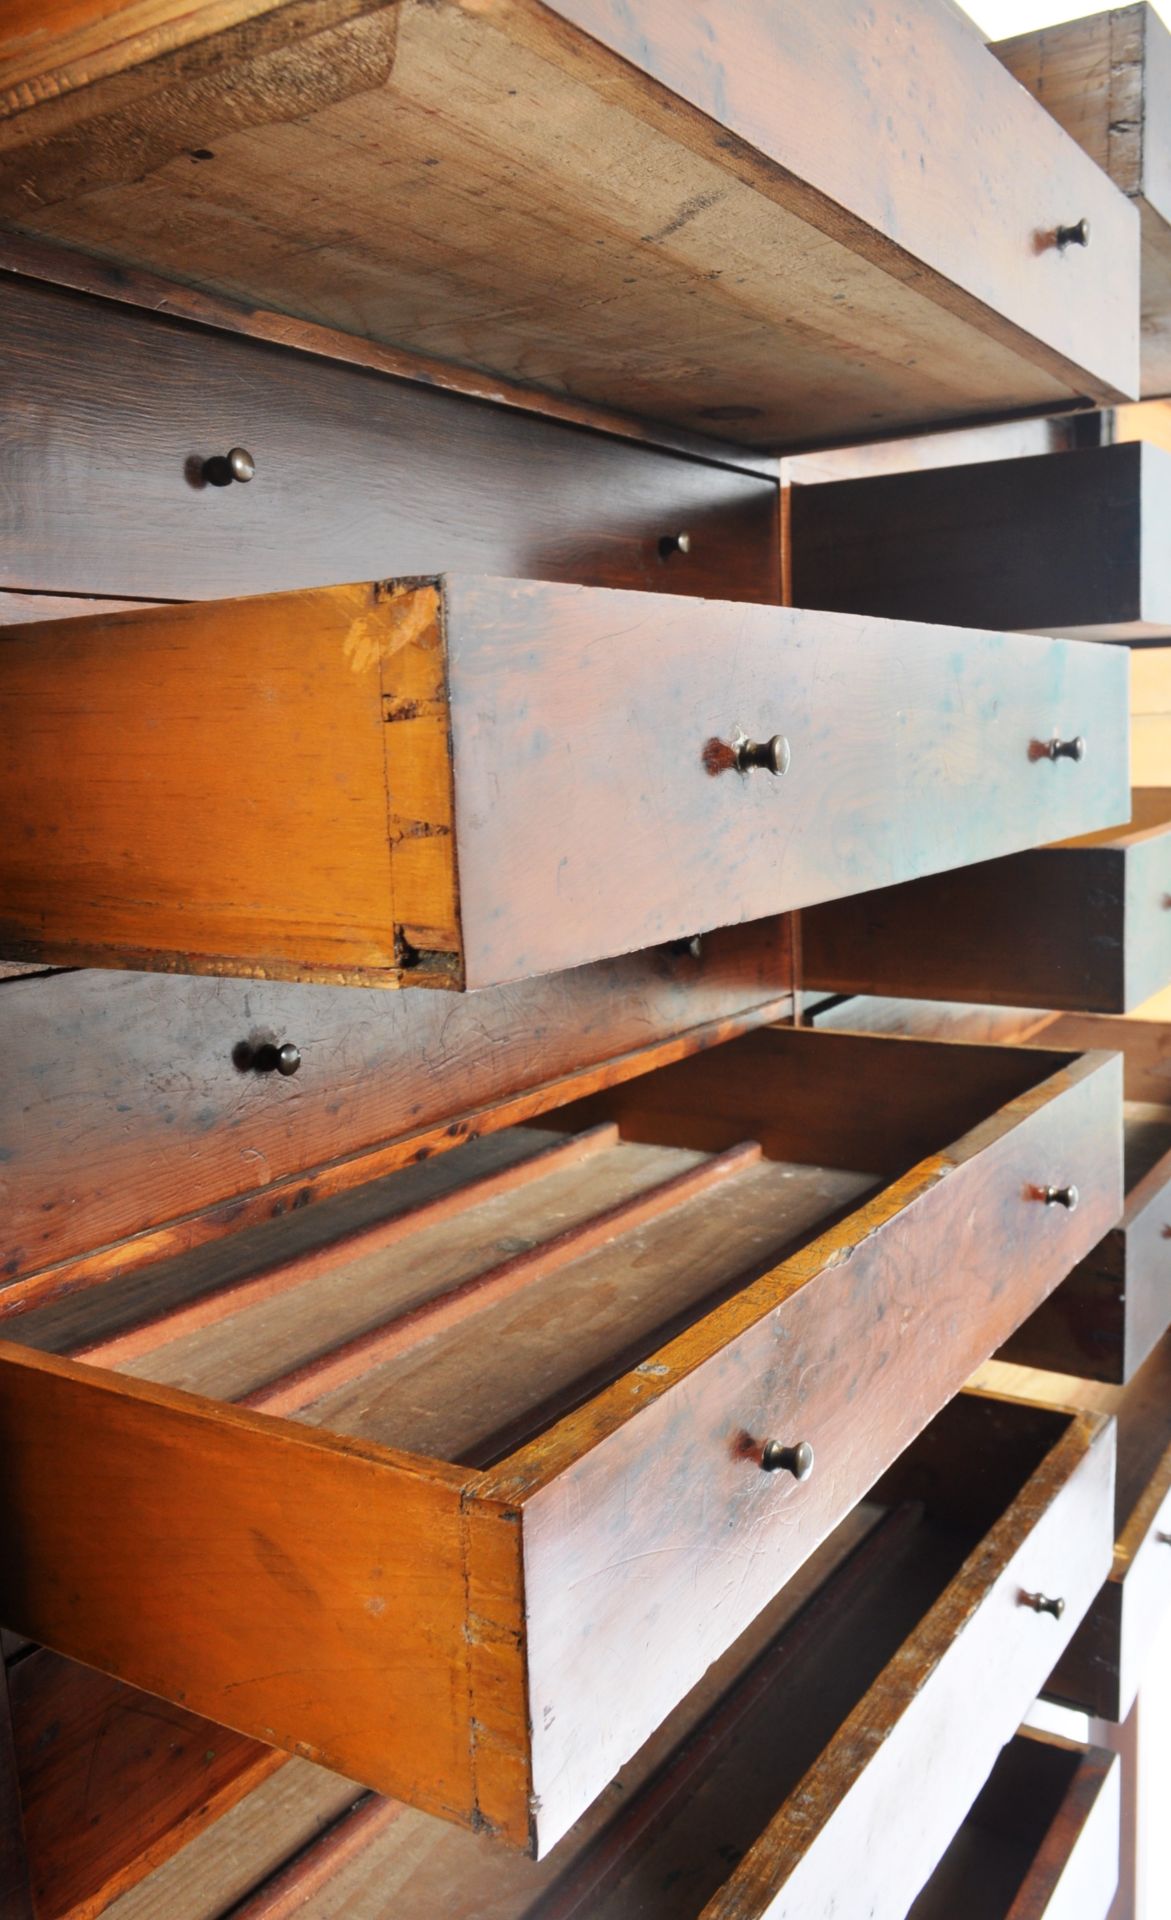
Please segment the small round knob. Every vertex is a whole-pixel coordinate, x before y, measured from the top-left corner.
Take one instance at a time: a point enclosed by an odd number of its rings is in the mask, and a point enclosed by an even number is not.
[[[1048,756],[1053,763],[1062,758],[1078,762],[1083,761],[1086,755],[1086,744],[1083,736],[1077,736],[1069,740],[1061,740],[1055,736],[1047,745]]]
[[[1171,1534],[1163,1531],[1158,1531],[1155,1537],[1158,1543],[1171,1546]]]
[[[1078,1206],[1080,1195],[1077,1187],[1073,1184],[1062,1187],[1049,1185],[1043,1188],[1042,1195],[1046,1206],[1058,1205],[1072,1213]]]
[[[771,1439],[764,1446],[761,1457],[761,1466],[765,1472],[788,1471],[799,1483],[807,1480],[813,1471],[815,1455],[812,1447],[807,1441],[790,1446]]]
[[[659,552],[662,559],[666,560],[676,553],[686,555],[690,553],[692,545],[692,538],[689,532],[683,531],[662,536],[659,541]]]
[[[290,1077],[299,1070],[301,1063],[301,1054],[299,1048],[291,1042],[285,1042],[276,1051],[276,1071],[284,1077]]]
[[[738,732],[733,742],[733,746],[737,768],[743,772],[753,768],[761,768],[780,778],[786,773],[790,765],[791,751],[787,738],[778,734],[763,743],[754,742]]]
[[[255,475],[255,462],[250,452],[243,447],[235,446],[225,455],[212,456],[205,461],[203,467],[203,478],[209,484],[220,487],[226,487],[234,482],[243,483],[249,482]]]
[[[1072,244],[1085,248],[1090,244],[1091,231],[1089,220],[1084,217],[1074,224],[1057,226],[1056,235],[1056,244],[1061,251]]]
[[[1058,1620],[1062,1619],[1065,1609],[1064,1598],[1047,1596],[1038,1592],[1021,1592],[1021,1603],[1039,1614],[1046,1614]]]

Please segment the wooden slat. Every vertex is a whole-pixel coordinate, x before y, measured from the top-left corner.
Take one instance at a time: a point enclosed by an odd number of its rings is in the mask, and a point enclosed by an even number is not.
[[[530,1156],[483,1175],[383,1221],[359,1229],[310,1252],[279,1259],[245,1278],[225,1285],[186,1304],[139,1320],[125,1331],[90,1342],[69,1346],[73,1358],[114,1368],[140,1358],[160,1346],[250,1309],[336,1268],[341,1261],[390,1250],[410,1237],[491,1197],[511,1192],[558,1168],[577,1163],[607,1149],[618,1140],[618,1128],[613,1123],[586,1130]]]
[[[34,1920],[22,1810],[20,1784],[18,1776],[10,1708],[8,1674],[0,1662],[0,1904],[12,1920]]]
[[[669,1213],[692,1198],[737,1175],[760,1159],[760,1147],[746,1142],[571,1227],[550,1240],[496,1264],[391,1321],[326,1352],[244,1397],[240,1404],[288,1417],[373,1369],[450,1330],[611,1241]]]

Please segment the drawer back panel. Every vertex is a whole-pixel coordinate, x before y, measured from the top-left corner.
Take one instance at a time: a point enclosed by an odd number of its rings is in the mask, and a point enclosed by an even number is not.
[[[144,598],[211,598],[446,569],[763,602],[780,599],[778,486],[768,472],[741,471],[299,352],[15,279],[0,292],[0,436],[7,471],[0,507],[4,554],[0,587]],[[203,464],[238,445],[253,454],[256,472],[248,484],[207,484]],[[680,533],[689,535],[689,551],[669,550]]]

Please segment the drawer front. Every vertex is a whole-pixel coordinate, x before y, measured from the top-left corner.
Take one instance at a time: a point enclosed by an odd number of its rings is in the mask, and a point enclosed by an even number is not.
[[[1169,1450],[1116,1544],[1111,1575],[1096,1597],[1086,1619],[1048,1683],[1045,1692],[1062,1703],[1115,1723],[1125,1721],[1134,1703],[1148,1659],[1171,1610],[1171,1454]]]
[[[1022,1729],[1002,1752],[987,1783],[936,1872],[910,1911],[909,1920],[1107,1920],[1119,1879],[1121,1792],[1120,1756],[1099,1748],[1085,1748]]]
[[[963,1568],[933,1613],[928,1626],[855,1709],[781,1813],[704,1911],[703,1920],[800,1920],[830,1912],[844,1920],[902,1920],[925,1882],[1090,1603],[1109,1563],[1114,1463],[1114,1430],[1107,1426],[1073,1463],[1061,1446]],[[1061,1618],[1031,1610],[1028,1595],[1064,1601]],[[867,1863],[843,1886],[843,1862]]]
[[[764,160],[809,185],[806,217],[840,235],[843,222],[869,229],[869,246],[892,240],[903,259],[889,269],[901,278],[909,273],[908,255],[953,283],[953,292],[931,289],[942,304],[953,304],[957,289],[1130,394],[1138,387],[1138,222],[1131,208],[1067,135],[1010,80],[957,8],[919,0],[888,17],[860,14],[850,0],[778,9],[760,0],[643,0],[636,11],[616,0],[556,0],[555,11],[755,148]],[[1094,223],[1091,249],[1055,246],[1056,229],[1086,216]]]
[[[0,647],[0,707],[24,725],[25,752],[0,774],[0,801],[17,827],[0,850],[0,936],[11,956],[386,984],[484,987],[557,970],[1107,825],[1127,810],[1127,662],[1116,649],[620,591],[449,576],[441,583],[380,583],[19,628]],[[1086,737],[1089,757],[1050,759],[1044,743]]]
[[[91,1278],[157,1259],[355,1185],[425,1152],[453,1143],[448,1122],[525,1095],[548,1106],[551,1083],[607,1060],[616,1075],[638,1071],[647,1047],[671,1042],[683,1052],[785,1011],[790,981],[788,928],[775,921],[710,936],[698,955],[662,949],[463,1000],[260,982],[81,972],[0,985],[0,1052],[7,1063],[0,1094],[0,1199],[6,1223],[0,1313],[69,1289],[76,1261]],[[288,1077],[270,1067],[277,1048],[292,1043],[300,1054],[297,1071]],[[61,1200],[61,1167],[71,1167],[76,1199]]]
[[[1079,1062],[892,1186],[490,1475],[486,1488],[506,1501],[523,1500],[529,1702],[535,1791],[543,1834],[555,1839],[966,1378],[1106,1231],[1121,1209],[1119,1061]],[[762,1448],[769,1439],[813,1446],[815,1467],[807,1480],[761,1471]],[[1036,1182],[1074,1180],[1083,1198],[1074,1213],[1038,1203]]]
[[[1135,441],[1107,446],[795,487],[790,502],[793,601],[800,605],[913,620],[961,620],[966,624],[1104,640],[1149,640],[1168,632],[1171,621],[1171,567],[1164,542],[1143,538],[1143,529],[1165,525],[1171,506],[1171,456],[1162,448]]]
[[[774,479],[682,457],[349,366],[9,278],[0,295],[0,438],[5,450],[0,586],[68,593],[202,599],[468,566],[483,572],[766,602],[780,598],[778,493]],[[242,444],[257,468],[248,484],[206,485],[202,463]],[[661,553],[660,543],[689,533],[690,551]]]
[[[1018,1007],[1120,1013],[1131,1003],[1127,980],[1133,933],[1127,917],[1128,877],[1125,852],[1113,847],[1063,849],[1044,847],[819,907],[802,923],[804,978],[809,986],[839,992],[982,1002]]]

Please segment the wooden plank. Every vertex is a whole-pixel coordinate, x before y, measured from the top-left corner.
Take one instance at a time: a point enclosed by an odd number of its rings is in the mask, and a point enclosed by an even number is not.
[[[472,1758],[471,1719],[492,1725],[507,1698],[472,1700],[469,1684],[461,1473],[5,1345],[0,1360],[0,1427],[7,1461],[5,1519],[17,1549],[0,1571],[0,1613],[20,1630],[150,1691],[181,1698],[187,1708],[465,1824],[479,1821]],[[520,1845],[528,1838],[524,1795],[510,1805],[507,1836]],[[485,1623],[519,1635],[520,1620]]]
[[[5,709],[25,744],[3,780],[3,806],[16,827],[0,857],[0,943],[21,959],[18,944],[37,918],[45,944],[90,945],[131,962],[136,948],[159,949],[169,943],[212,972],[233,971],[229,956],[251,945],[258,972],[360,974],[394,967],[394,931],[378,648],[392,639],[394,622],[380,621],[369,586],[252,601],[247,616],[255,650],[240,649],[239,619],[194,604],[19,627],[2,651]],[[61,752],[69,755],[72,779],[62,779]],[[36,874],[57,878],[46,892]],[[281,905],[268,904],[279,884]]]
[[[17,1754],[36,1920],[90,1920],[284,1765],[285,1755],[42,1649],[17,1661],[10,1673]]]
[[[20,1783],[17,1770],[10,1707],[8,1674],[0,1662],[0,1899],[6,1914],[11,1914],[13,1920],[34,1920],[23,1818]]]
[[[709,936],[698,954],[664,948],[474,997],[418,996],[412,1007],[379,991],[129,974],[72,973],[46,981],[13,981],[0,989],[0,1031],[8,1067],[0,1094],[0,1188],[6,1219],[3,1308],[18,1310],[277,1218],[344,1193],[482,1132],[531,1116],[566,1098],[565,1081],[585,1071],[583,1089],[726,1038],[786,1009],[790,980],[787,927],[774,921]],[[291,1078],[236,1068],[237,1049],[296,1043],[303,1065]],[[73,1170],[75,1201],[61,1205],[60,1168],[66,1159]]]
[[[414,381],[354,358],[358,344],[311,335],[304,345],[293,322],[272,323],[268,338],[238,337],[159,314],[183,290],[141,289],[147,312],[122,304],[130,289],[118,283],[118,304],[7,276],[0,290],[0,420],[13,482],[0,579],[8,586],[73,594],[203,599],[472,567],[488,573],[765,602],[778,599],[776,475],[740,473],[605,434],[443,390],[427,370]],[[252,482],[224,487],[201,484],[205,460],[242,442],[257,463]],[[659,542],[679,530],[690,534],[689,551],[662,556]],[[19,396],[32,386],[39,396],[35,429]]]
[[[951,622],[1110,641],[1154,640],[1171,636],[1171,558],[1160,530],[1171,517],[1171,452],[1133,440],[1058,454],[977,462],[795,488],[792,497],[793,589],[797,605],[911,620]]]
[[[874,43],[841,0],[831,23],[807,10],[716,12],[703,39],[696,15],[650,14],[635,46],[618,11],[597,3],[545,7],[518,0],[503,8],[342,0],[325,10],[290,4],[245,23],[215,16],[137,65],[133,35],[89,44],[82,64],[16,66],[8,89],[0,204],[12,226],[242,299],[556,392],[772,447],[1130,390],[1136,378],[1137,217],[1100,173],[1011,82],[956,11],[922,1]],[[1055,244],[1058,225],[1085,215],[1093,224],[1093,258]],[[927,116],[913,75],[926,62],[953,110]],[[858,123],[876,128],[866,169],[844,158]],[[973,209],[962,235],[940,209],[957,202]],[[887,183],[898,174],[900,215],[893,220]]]
[[[704,1909],[703,1920],[742,1920],[767,1913],[769,1920],[801,1920],[808,1914],[832,1911],[844,1881],[865,1861],[866,1897],[874,1920],[901,1920],[939,1858],[939,1844],[974,1800],[1000,1748],[1013,1731],[1048,1658],[1072,1633],[1074,1621],[1041,1619],[1021,1606],[1021,1594],[1060,1585],[1070,1614],[1081,1615],[1092,1597],[1103,1561],[1113,1455],[1112,1433],[1089,1427],[1067,1433],[948,1589],[940,1611],[914,1638],[843,1723],[819,1761]],[[909,1803],[917,1808],[913,1823],[895,1817]],[[962,1747],[952,1745],[957,1725],[965,1730]],[[953,1755],[945,1767],[935,1761],[945,1749]],[[861,1776],[865,1790],[845,1792]],[[1047,1647],[1037,1635],[1054,1628]]]
[[[1171,793],[1163,787],[1134,790],[1132,824],[815,908],[803,916],[803,969],[807,986],[836,993],[955,1000],[1093,1014],[1136,1012],[1171,979],[1171,918],[1167,880]]]

